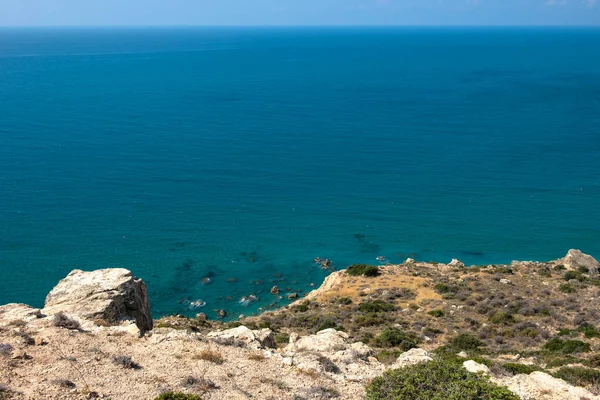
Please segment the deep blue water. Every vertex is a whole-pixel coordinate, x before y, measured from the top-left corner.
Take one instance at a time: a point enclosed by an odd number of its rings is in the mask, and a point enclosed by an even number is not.
[[[573,247],[600,257],[600,29],[98,29],[80,30],[4,29],[0,31],[0,303],[24,302],[41,307],[46,293],[73,268],[127,267],[148,283],[154,314],[208,312],[224,307],[233,317],[273,303],[270,286],[308,291],[327,274],[311,262],[317,256],[331,259],[339,269],[356,262],[376,263],[377,255],[397,263],[409,256],[422,260],[448,261],[454,257],[473,264],[509,262],[514,259],[554,260]],[[238,299],[253,292],[261,298],[248,309],[238,305]],[[190,311],[184,299],[207,301],[206,308]],[[213,283],[202,285],[199,280],[210,275]]]

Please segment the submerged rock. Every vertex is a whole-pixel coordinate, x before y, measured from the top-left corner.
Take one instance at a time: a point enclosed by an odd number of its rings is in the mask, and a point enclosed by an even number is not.
[[[153,325],[148,298],[146,285],[142,280],[134,277],[131,271],[119,268],[85,272],[81,270],[74,270],[56,285],[46,298],[45,306],[42,312],[47,315],[55,315],[61,312],[77,316],[90,321],[101,320],[111,323],[118,323],[129,320],[135,323],[142,333],[152,329]]]

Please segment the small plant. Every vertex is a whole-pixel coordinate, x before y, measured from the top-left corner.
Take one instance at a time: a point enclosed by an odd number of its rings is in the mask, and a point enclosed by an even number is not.
[[[201,400],[201,397],[197,395],[193,394],[187,394],[180,392],[165,392],[167,393],[162,393],[162,394],[155,398],[155,400]]]
[[[417,346],[418,342],[416,337],[411,334],[408,334],[396,328],[386,328],[374,341],[375,346],[382,348],[398,347],[404,351],[407,351]]]
[[[578,327],[577,332],[582,332],[586,338],[596,338],[600,337],[600,333],[596,328],[596,327],[588,323],[583,323]]]
[[[451,347],[456,350],[469,351],[477,350],[485,344],[474,336],[470,334],[462,333],[464,334],[460,334],[453,338],[450,344]]]
[[[212,380],[202,377],[198,378],[193,376],[187,376],[182,383],[183,386],[188,387],[192,387],[198,391],[207,392],[214,389],[218,388],[216,384]]]
[[[59,312],[59,313],[55,315],[53,322],[54,326],[73,330],[78,330],[82,327],[81,326],[79,322],[69,317],[64,313],[63,312]]]
[[[403,351],[397,350],[388,350],[386,349],[381,351],[376,354],[376,358],[382,363],[386,365],[390,365],[394,363],[398,358],[402,352]]]
[[[76,384],[69,380],[65,379],[57,379],[53,381],[53,383],[61,387],[71,389],[76,387]]]
[[[575,287],[569,284],[561,284],[559,287],[559,291],[563,292],[564,293],[572,293],[576,292],[576,291]]]
[[[358,310],[362,312],[385,312],[392,311],[396,308],[393,304],[387,303],[381,300],[376,300],[372,302],[364,302],[358,305]]]
[[[553,267],[554,270],[559,271],[566,270],[566,267],[563,265],[557,265]]]
[[[310,398],[319,399],[329,399],[336,398],[340,397],[340,393],[335,389],[330,387],[320,386],[313,386],[308,391]]]
[[[309,310],[309,306],[310,302],[307,300],[300,304],[292,307],[292,310],[295,312],[306,312]]]
[[[8,344],[0,343],[0,355],[4,356],[8,356],[12,353],[13,349],[14,349],[12,345]]]
[[[259,352],[250,352],[247,357],[249,360],[263,362],[261,361],[265,361],[266,358],[264,354]]]
[[[196,358],[202,360],[210,362],[216,364],[223,364],[225,360],[220,352],[211,349],[207,349],[200,352],[196,355]]]
[[[428,312],[428,314],[434,317],[439,318],[444,316],[445,315],[444,311],[437,309],[436,309]]]
[[[330,359],[324,356],[320,356],[319,355],[318,360],[321,365],[326,372],[337,374],[341,372],[339,367]]]
[[[379,267],[365,264],[355,264],[347,267],[346,273],[351,276],[356,276],[375,277],[380,274]]]
[[[600,382],[600,371],[583,367],[563,367],[557,371],[554,375],[556,377],[564,380],[574,385],[579,386],[598,385]]]
[[[116,356],[112,358],[113,363],[127,369],[139,369],[142,367],[141,366],[133,361],[131,356],[119,355],[121,356]]]
[[[340,304],[345,305],[349,305],[353,303],[352,299],[348,297],[340,297],[342,298],[338,298],[337,301]]]
[[[455,291],[455,288],[443,283],[439,283],[434,286],[435,291],[439,293],[439,294],[443,294],[453,292]]]
[[[581,282],[585,281],[586,279],[581,272],[577,271],[567,271],[564,275],[564,279],[567,281],[573,280],[577,280]]]

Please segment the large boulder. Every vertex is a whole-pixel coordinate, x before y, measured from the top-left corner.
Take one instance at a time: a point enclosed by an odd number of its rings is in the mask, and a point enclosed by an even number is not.
[[[146,284],[140,279],[135,278],[129,270],[118,268],[113,269],[105,269],[88,272],[77,270],[72,271],[68,276],[59,282],[47,296],[43,313],[47,315],[55,315],[61,312],[77,316],[83,319],[94,321],[100,319],[108,323],[120,323],[127,320],[134,321],[142,333],[152,329],[153,325],[148,298]]]
[[[392,369],[401,368],[417,364],[423,362],[427,362],[433,360],[430,353],[425,350],[418,348],[413,348],[403,353],[398,357],[396,361],[391,367]]]
[[[579,250],[571,249],[564,258],[559,259],[554,262],[555,265],[564,265],[566,268],[576,270],[574,269],[585,268],[589,269],[589,274],[594,275],[598,275],[600,268],[600,263],[593,257],[589,255],[583,253]]]
[[[220,344],[231,345],[242,344],[247,347],[253,349],[275,348],[276,346],[273,332],[269,329],[255,330],[251,330],[245,326],[241,326],[223,331],[210,332],[206,337]]]
[[[349,347],[347,342],[348,336],[346,333],[332,329],[327,329],[320,331],[315,335],[311,335],[299,338],[297,341],[289,344],[286,348],[287,351],[292,351],[296,352],[300,351],[323,352],[333,352],[345,349]]]

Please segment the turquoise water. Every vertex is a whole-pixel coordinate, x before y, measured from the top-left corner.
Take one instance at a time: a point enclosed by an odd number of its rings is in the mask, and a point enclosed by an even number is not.
[[[74,268],[126,267],[148,283],[154,314],[208,312],[222,308],[233,316],[284,303],[268,293],[275,282],[284,290],[309,290],[328,274],[312,263],[314,257],[330,258],[338,269],[357,262],[376,263],[378,255],[397,263],[409,256],[422,260],[448,261],[454,257],[473,264],[509,262],[514,259],[555,259],[573,247],[600,257],[600,30],[502,29],[161,29],[36,30],[0,29],[0,304],[22,301],[39,307],[54,284]],[[246,308],[238,303],[241,297],[254,293],[260,299]],[[201,299],[208,305],[191,311],[188,302]],[[200,283],[208,275],[212,283]]]

